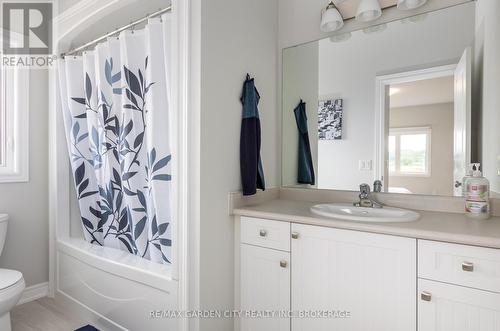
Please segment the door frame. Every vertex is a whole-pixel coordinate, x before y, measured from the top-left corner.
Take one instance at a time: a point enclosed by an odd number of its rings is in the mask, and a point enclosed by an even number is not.
[[[386,152],[387,154],[386,128],[389,118],[386,97],[386,91],[391,85],[396,84],[405,83],[423,80],[450,76],[454,75],[457,64],[448,64],[439,66],[384,75],[376,76],[375,81],[375,131],[374,180],[382,180],[384,190],[389,188],[385,186],[387,181],[386,174]]]

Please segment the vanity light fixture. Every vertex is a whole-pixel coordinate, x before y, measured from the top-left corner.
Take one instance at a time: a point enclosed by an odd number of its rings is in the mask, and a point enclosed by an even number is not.
[[[379,0],[361,0],[357,9],[355,19],[362,22],[367,22],[372,21],[377,19],[381,16],[382,12],[380,5],[378,1]]]
[[[397,8],[401,10],[410,10],[415,9],[422,6],[423,5],[428,1],[426,0],[398,0],[397,4]]]
[[[338,30],[342,28],[344,24],[342,16],[336,7],[332,0],[324,10],[323,8],[320,29],[324,32],[330,32]]]

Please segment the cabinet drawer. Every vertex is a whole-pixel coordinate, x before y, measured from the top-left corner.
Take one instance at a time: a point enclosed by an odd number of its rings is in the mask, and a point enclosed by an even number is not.
[[[470,246],[437,242],[422,240],[418,240],[418,271],[419,277],[434,280],[481,289],[500,293],[500,250],[494,249]]]
[[[286,251],[290,251],[290,223],[288,222],[275,221],[263,219],[245,217],[241,217],[241,242],[243,243]]]

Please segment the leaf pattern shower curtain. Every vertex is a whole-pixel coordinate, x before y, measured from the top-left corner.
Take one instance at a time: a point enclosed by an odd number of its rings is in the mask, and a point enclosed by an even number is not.
[[[151,19],[143,30],[122,32],[118,38],[112,38],[80,56],[66,58],[59,63],[59,83],[66,137],[85,239],[94,244],[117,248],[160,263],[171,263],[171,162],[169,116],[171,53],[171,14],[166,14],[159,18]]]

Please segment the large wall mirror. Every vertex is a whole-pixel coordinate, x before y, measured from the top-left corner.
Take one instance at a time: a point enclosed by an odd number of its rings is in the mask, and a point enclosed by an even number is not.
[[[321,189],[358,190],[360,183],[372,183],[376,180],[382,180],[384,192],[396,193],[459,196],[462,192],[461,183],[470,162],[481,162],[487,176],[498,176],[500,164],[498,151],[488,151],[480,123],[481,111],[474,104],[474,63],[481,63],[473,58],[476,33],[475,10],[476,2],[468,2],[440,10],[300,45],[283,50],[283,157],[282,186],[303,186]],[[315,178],[303,173],[309,162],[302,154],[309,154],[303,140],[309,138],[311,160]]]

